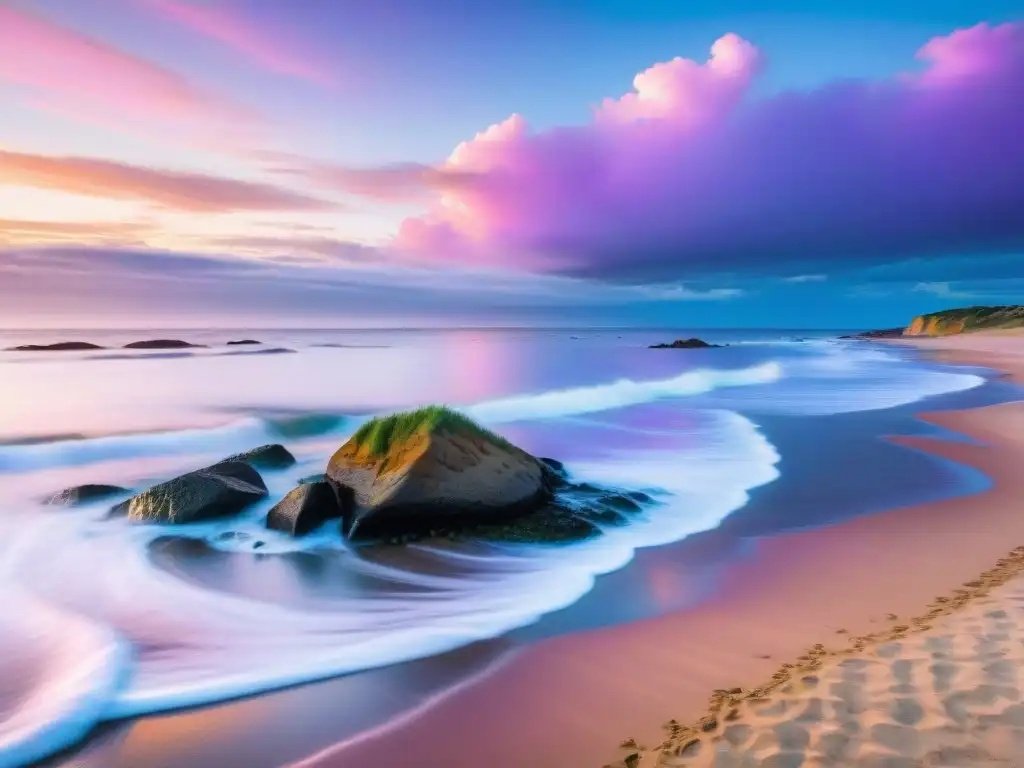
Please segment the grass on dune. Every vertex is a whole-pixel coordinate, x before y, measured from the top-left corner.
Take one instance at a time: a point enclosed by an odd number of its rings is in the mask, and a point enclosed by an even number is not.
[[[363,424],[352,437],[358,447],[365,447],[372,456],[382,456],[388,453],[392,445],[407,439],[418,433],[431,434],[441,431],[473,434],[505,448],[512,448],[511,444],[500,436],[480,426],[461,413],[445,406],[428,406],[412,411],[398,413],[383,417],[377,417]]]
[[[1001,306],[975,306],[941,311],[927,314],[922,316],[926,321],[936,321],[941,324],[963,322],[963,331],[1008,328],[1012,328],[1024,326],[1024,306],[1018,305],[1003,305]]]

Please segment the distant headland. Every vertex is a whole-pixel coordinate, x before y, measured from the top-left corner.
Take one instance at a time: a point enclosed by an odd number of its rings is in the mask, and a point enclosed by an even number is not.
[[[998,306],[975,306],[948,310],[916,316],[907,327],[865,331],[860,333],[839,337],[846,339],[869,339],[903,337],[946,336],[985,330],[998,330],[1024,327],[1024,305],[1002,305]]]

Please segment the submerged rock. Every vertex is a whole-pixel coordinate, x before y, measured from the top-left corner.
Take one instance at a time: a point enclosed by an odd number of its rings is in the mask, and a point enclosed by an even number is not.
[[[30,344],[12,347],[5,351],[78,351],[101,350],[106,348],[99,345],[86,342],[69,341],[43,345]]]
[[[353,508],[345,520],[345,533],[351,538],[403,535],[470,525],[504,523],[542,508],[552,497],[550,474],[537,459],[458,413],[442,407],[431,407],[370,421],[331,457],[326,474],[342,505]]]
[[[114,507],[111,514],[126,514],[130,520],[137,522],[183,524],[234,514],[267,495],[267,489],[258,472],[247,463],[240,461],[226,461],[203,469],[183,475],[155,486]]]
[[[260,469],[280,469],[290,467],[296,463],[296,458],[281,444],[268,444],[225,458],[223,462],[243,462]]]
[[[325,481],[317,481],[300,485],[291,491],[269,511],[266,522],[267,528],[299,536],[307,534],[328,520],[341,517],[342,509],[331,485]]]
[[[241,340],[230,340],[225,344],[228,346],[251,345],[259,345],[263,342],[257,340],[249,339],[243,339]]]
[[[684,340],[676,340],[668,344],[660,344],[648,346],[651,349],[682,349],[705,348],[719,348],[723,345],[711,344],[706,342],[698,338],[691,338]]]
[[[194,348],[205,348],[206,345],[194,344],[182,340],[162,339],[148,340],[133,342],[125,345],[124,349],[171,349]]]
[[[67,488],[49,498],[45,503],[60,506],[76,506],[123,493],[130,493],[129,489],[117,486],[104,484],[85,484]]]

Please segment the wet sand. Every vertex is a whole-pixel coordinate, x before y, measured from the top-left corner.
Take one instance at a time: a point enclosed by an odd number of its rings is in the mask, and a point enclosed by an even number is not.
[[[814,725],[818,737],[843,728],[839,713],[853,709],[857,725],[868,733],[856,751],[864,765],[925,765],[923,754],[948,760],[983,749],[999,759],[1015,750],[1016,732],[1002,732],[1016,716],[1008,686],[990,681],[1001,647],[977,643],[1015,642],[1016,612],[978,600],[1013,601],[1024,589],[1016,579],[987,595],[991,573],[975,587],[962,586],[996,567],[1000,579],[1013,575],[1020,563],[1016,555],[997,565],[1024,537],[1019,501],[1024,490],[1024,402],[924,416],[926,420],[974,437],[980,444],[904,436],[898,443],[980,469],[994,481],[991,488],[975,495],[891,510],[829,527],[757,541],[755,554],[734,570],[717,598],[695,609],[605,629],[553,638],[525,648],[483,678],[438,700],[416,717],[337,746],[300,764],[324,766],[397,765],[581,768],[620,764],[635,752],[639,766],[657,765],[671,719],[680,724],[670,747],[683,746],[684,727],[706,717],[710,705],[721,710],[734,688],[746,692],[769,684],[784,664],[812,664],[815,681],[781,682],[769,694],[774,701],[742,705],[750,708],[701,732],[702,761],[724,743],[726,728],[738,723],[749,726],[727,765],[794,765],[812,742],[806,726],[780,728],[780,718],[800,705],[814,710],[815,686],[826,686],[833,700],[829,716]],[[998,367],[1024,381],[1024,336],[979,334],[917,343],[961,363]],[[956,729],[965,717],[992,724],[997,744],[977,744]],[[879,682],[903,675],[909,661],[911,679],[903,684],[921,689],[911,704]],[[952,653],[963,667],[935,674],[935,653]],[[900,730],[918,709],[929,713],[917,738]],[[957,686],[940,692],[941,682],[918,680],[922,672],[957,679]],[[829,758],[820,753],[812,764],[848,765],[853,757]],[[694,745],[678,764],[697,764]],[[841,651],[859,645],[865,650],[847,658]],[[648,750],[617,746],[628,738]],[[1004,685],[994,702],[991,685]],[[937,722],[941,709],[953,724]],[[951,713],[945,702],[958,693]],[[947,615],[947,606],[968,608]],[[933,603],[938,595],[953,602]]]

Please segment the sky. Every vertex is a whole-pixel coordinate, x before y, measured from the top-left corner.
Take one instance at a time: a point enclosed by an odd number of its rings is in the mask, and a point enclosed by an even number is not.
[[[1018,0],[688,0],[309,0],[0,0],[0,327],[315,326],[320,327],[552,325],[585,326],[864,328],[905,324],[914,314],[956,306],[1024,302],[1024,14]]]

